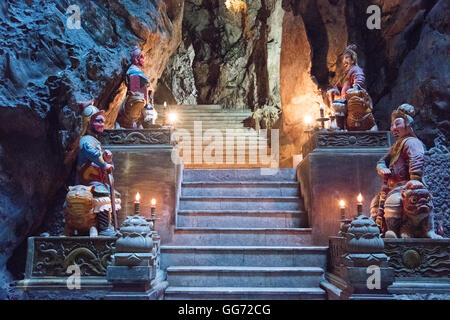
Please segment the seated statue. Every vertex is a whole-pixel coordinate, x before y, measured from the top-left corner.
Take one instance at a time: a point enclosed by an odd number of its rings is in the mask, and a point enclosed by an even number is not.
[[[151,84],[148,78],[141,69],[144,65],[145,61],[144,56],[141,50],[137,48],[135,48],[132,53],[131,58],[132,64],[128,70],[127,70],[125,82],[127,86],[127,96],[119,111],[116,124],[116,128],[142,128],[155,123],[157,116],[156,110],[153,107],[152,89]]]
[[[66,197],[65,210],[65,235],[74,235],[76,230],[78,235],[86,235],[95,236],[99,234],[103,236],[114,236],[115,232],[112,227],[112,220],[115,216],[112,211],[114,210],[119,211],[121,206],[120,194],[116,192],[112,195],[110,186],[108,180],[108,175],[114,168],[112,161],[112,153],[108,150],[103,150],[101,144],[98,140],[98,134],[104,131],[104,120],[103,111],[101,111],[93,105],[88,105],[83,112],[83,135],[79,142],[80,149],[77,160],[76,186],[69,187],[69,191]],[[114,199],[114,205],[112,205],[111,197]]]
[[[369,130],[374,131],[378,130],[372,111],[373,106],[372,101],[366,89],[365,78],[364,71],[357,65],[356,45],[349,45],[343,55],[343,62],[345,69],[345,73],[341,81],[336,84],[332,89],[328,90],[329,98],[337,120],[337,124],[340,129],[346,129],[352,131],[360,131]]]
[[[433,207],[431,196],[422,179],[424,160],[424,148],[422,143],[415,135],[411,127],[415,113],[413,105],[403,104],[393,111],[391,119],[391,132],[397,139],[385,156],[377,162],[377,171],[383,179],[383,186],[381,191],[371,202],[371,215],[385,234],[385,238],[408,238],[412,237],[441,238],[434,231],[434,227],[432,211]]]

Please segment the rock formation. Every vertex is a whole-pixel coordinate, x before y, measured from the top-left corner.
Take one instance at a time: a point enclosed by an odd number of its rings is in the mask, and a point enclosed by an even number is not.
[[[221,104],[227,108],[237,109],[254,108],[266,105],[280,105],[279,88],[279,60],[281,45],[281,30],[282,18],[284,13],[281,7],[281,1],[273,0],[252,0],[248,1],[234,0],[229,2],[236,5],[227,8],[223,0],[204,1],[192,0],[186,0],[183,27],[184,50],[178,50],[179,59],[173,59],[167,66],[163,79],[177,102],[197,92],[197,103],[202,104]],[[192,64],[186,63],[186,59],[181,57],[187,55],[193,56]],[[182,71],[174,75],[174,70]],[[174,81],[174,76],[182,78]],[[187,73],[192,68],[193,74]],[[185,77],[192,77],[188,81]],[[163,103],[157,99],[157,103]]]
[[[169,58],[178,46],[181,39],[181,26],[183,11],[183,0],[112,0],[76,1],[80,10],[79,19],[71,1],[45,1],[39,0],[17,1],[7,0],[0,3],[0,53],[2,79],[0,89],[0,218],[2,225],[0,241],[0,299],[4,299],[8,293],[7,285],[10,276],[6,269],[6,263],[19,279],[25,260],[23,253],[26,248],[24,241],[27,237],[46,230],[42,228],[43,221],[52,221],[54,208],[61,206],[60,196],[65,193],[65,186],[74,182],[69,178],[73,168],[80,128],[80,111],[77,102],[93,99],[99,108],[106,110],[108,127],[112,127],[119,107],[125,95],[123,77],[128,65],[129,54],[134,45],[138,45],[143,49],[149,62],[145,71],[155,86]],[[20,244],[15,256],[23,255],[21,259],[9,259]],[[81,22],[77,29],[77,21]]]

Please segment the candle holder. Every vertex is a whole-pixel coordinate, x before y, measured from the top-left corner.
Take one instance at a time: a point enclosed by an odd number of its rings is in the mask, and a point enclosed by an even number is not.
[[[338,130],[345,130],[345,114],[342,112],[336,112],[335,114],[336,120],[336,124],[338,128]]]
[[[340,200],[339,202],[340,210],[340,229],[339,234],[340,236],[344,236],[347,233],[351,223],[352,219],[348,218],[346,218],[345,208],[345,204],[344,200]]]
[[[326,117],[325,118],[324,111],[324,110],[321,106],[320,111],[320,118],[317,118],[316,121],[320,122],[321,128],[322,130],[326,130],[325,127],[325,122],[329,121],[330,119]]]

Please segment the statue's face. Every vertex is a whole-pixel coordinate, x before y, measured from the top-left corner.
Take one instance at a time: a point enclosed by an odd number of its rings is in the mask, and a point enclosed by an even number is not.
[[[403,205],[404,213],[410,216],[421,214],[430,213],[433,208],[432,200],[429,191],[424,188],[421,189],[404,190],[402,194],[402,201]]]
[[[92,123],[92,126],[95,132],[98,133],[102,133],[104,130],[104,116],[102,115],[97,115]]]
[[[343,58],[343,62],[345,69],[347,69],[354,65],[355,63],[352,58],[350,54],[346,53],[348,54],[344,54]]]
[[[397,118],[393,120],[391,124],[391,131],[394,136],[399,138],[405,136],[409,131],[405,121],[403,118]]]
[[[135,59],[135,64],[140,67],[143,67],[145,63],[145,59],[143,54],[142,53],[140,54]]]

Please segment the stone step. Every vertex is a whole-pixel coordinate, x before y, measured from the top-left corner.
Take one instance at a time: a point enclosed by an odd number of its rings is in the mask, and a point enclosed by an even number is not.
[[[244,166],[252,166],[256,169],[262,166],[265,168],[270,167],[270,155],[266,156],[269,158],[260,157],[256,157],[252,155],[247,155],[243,152],[239,152],[239,154],[234,154],[231,158],[225,154],[221,157],[213,155],[208,157],[196,158],[191,154],[190,159],[187,154],[184,156],[181,152],[180,158],[182,159],[186,169],[188,165],[204,166],[204,168],[202,167],[199,169],[209,169],[205,167],[211,166],[211,169],[221,169],[220,166],[231,166],[231,169],[241,165]]]
[[[218,110],[222,111],[228,109],[223,109],[221,105],[206,105],[208,104],[200,105],[176,105],[168,104],[166,110],[172,109],[189,110]],[[164,109],[164,105],[162,104],[156,104],[155,107],[158,110],[162,110]]]
[[[323,280],[324,270],[318,267],[259,267],[237,266],[170,266],[166,269],[167,275],[167,280],[170,286],[179,287],[189,287],[193,286],[208,287],[216,287],[220,286],[233,287],[319,287],[320,282]]]
[[[223,196],[219,197],[189,196],[181,196],[179,209],[182,210],[258,210],[274,210],[278,211],[289,210],[302,210],[302,204],[299,197],[286,196],[282,197],[227,197]]]
[[[238,246],[308,246],[312,244],[311,239],[311,228],[201,228],[175,227],[173,237],[169,244],[172,245],[183,245],[187,244],[194,245],[202,245],[209,246],[211,245]]]
[[[240,164],[236,162],[231,164],[226,164],[225,162],[221,164],[196,164],[192,162],[192,163],[189,164],[185,163],[184,166],[185,169],[253,169],[270,168],[271,166],[270,164],[266,164],[258,163],[254,164],[244,163],[240,163]]]
[[[246,145],[237,145],[231,146],[224,144],[221,146],[216,143],[206,142],[200,144],[200,141],[196,143],[191,141],[190,149],[192,154],[194,148],[202,147],[203,153],[208,145],[211,147],[206,150],[213,154],[216,152],[220,152],[224,153],[227,151],[245,151],[252,152],[255,154],[263,153],[261,154],[270,154],[270,149],[267,144],[259,145],[254,145],[250,146]],[[180,152],[184,150],[189,150],[188,146],[179,144]]]
[[[182,182],[182,196],[242,196],[288,196],[299,196],[299,185],[297,182],[277,181],[263,181],[257,182],[235,181],[214,182],[204,181],[198,181],[194,182]]]
[[[220,170],[208,169],[184,170],[183,177],[183,182],[208,182],[239,181],[251,182],[262,181],[296,181],[296,169],[286,169],[282,169],[270,170],[248,169],[235,170],[231,169],[218,169]]]
[[[217,266],[244,266],[291,267],[316,267],[325,268],[326,262],[327,247],[309,247],[293,246],[289,247],[253,246],[175,246],[163,245],[161,248],[161,269],[165,270],[168,266],[196,266],[209,265],[213,264]]]
[[[218,121],[222,121],[227,120],[225,121],[239,120],[241,121],[247,119],[251,114],[242,112],[234,113],[229,112],[225,113],[210,112],[177,112],[178,118],[181,120],[186,120],[188,119],[192,121],[202,121],[210,119]],[[164,117],[168,116],[168,113],[164,113],[158,116]]]
[[[202,132],[203,136],[204,135],[206,130],[218,130],[223,133],[222,134],[224,138],[226,135],[226,129],[231,129],[235,130],[238,129],[244,129],[245,131],[245,128],[242,124],[238,123],[232,123],[228,124],[224,123],[215,124],[211,123],[206,123],[206,122],[201,126]],[[184,123],[180,124],[175,124],[174,126],[175,130],[179,130],[183,129],[190,132],[192,137],[194,134],[195,130],[200,131],[200,128],[195,126],[194,124],[188,123]],[[248,128],[249,131],[255,130],[252,128]]]
[[[226,118],[222,119],[214,119],[214,117],[207,117],[206,116],[204,120],[188,119],[187,119],[182,116],[180,116],[178,121],[176,123],[176,127],[180,127],[182,123],[183,124],[190,125],[195,125],[195,122],[200,122],[196,124],[199,126],[210,125],[222,125],[235,124],[240,125],[242,128],[243,126],[242,122],[243,118],[237,119],[235,120]]]
[[[327,296],[324,290],[317,288],[284,288],[280,287],[276,288],[254,287],[175,287],[169,286],[165,292],[165,299],[170,300],[253,300],[326,300]]]
[[[269,227],[274,228],[292,228],[307,227],[308,225],[307,216],[305,212],[299,211],[286,211],[282,212],[270,211],[235,211],[231,210],[227,211],[216,211],[212,210],[206,211],[201,211],[179,210],[177,216],[177,226],[182,227],[220,227],[224,228],[243,227],[265,228]]]

